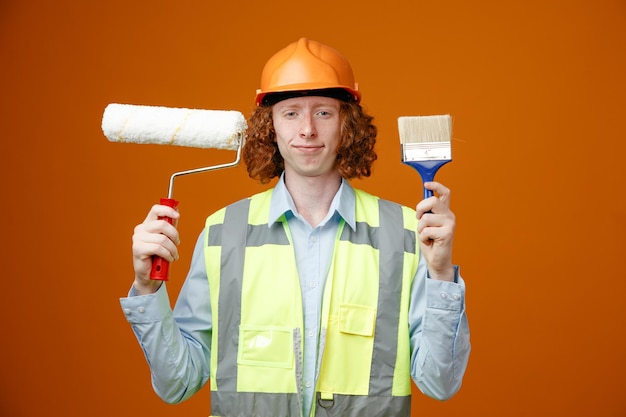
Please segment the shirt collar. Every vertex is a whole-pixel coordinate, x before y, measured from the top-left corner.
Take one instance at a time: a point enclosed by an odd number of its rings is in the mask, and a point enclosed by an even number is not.
[[[356,201],[355,192],[349,182],[342,178],[340,187],[331,204],[329,212],[336,212],[346,223],[350,227],[354,230],[356,229],[356,218],[355,211]],[[275,223],[281,216],[290,212],[295,215],[297,212],[294,202],[286,187],[284,180],[284,172],[275,186],[272,194],[268,221],[268,225]]]

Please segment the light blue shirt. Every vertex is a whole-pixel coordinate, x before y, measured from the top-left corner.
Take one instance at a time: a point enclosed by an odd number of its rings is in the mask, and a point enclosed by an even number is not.
[[[132,287],[128,298],[120,299],[121,306],[144,352],[152,373],[152,382],[156,393],[166,402],[176,403],[188,398],[200,389],[209,379],[212,322],[208,280],[205,265],[202,233],[196,243],[189,272],[172,313],[165,284],[155,294],[136,296]],[[426,263],[422,258],[411,289],[411,302],[409,308],[409,329],[411,348],[411,376],[420,390],[427,395],[439,399],[450,398],[459,388],[466,368],[470,350],[469,330],[465,313],[465,285],[455,266],[455,282],[436,281],[427,277]],[[329,212],[319,225],[313,227],[300,216],[281,178],[273,191],[268,224],[272,224],[285,213],[294,244],[303,300],[304,334],[304,353],[302,382],[303,392],[303,415],[308,416],[314,397],[318,364],[317,359],[322,294],[338,228],[342,217],[348,227],[355,228],[355,192],[348,182],[343,181],[331,204]]]
[[[303,376],[302,380],[303,394],[303,411],[305,416],[309,415],[316,384],[318,348],[321,314],[321,306],[324,287],[337,233],[339,228],[341,217],[346,222],[346,226],[356,230],[355,209],[355,193],[351,186],[343,181],[331,204],[327,215],[316,227],[312,227],[298,212],[282,178],[277,184],[272,195],[269,218],[269,224],[276,222],[281,215],[285,213],[294,246],[302,296],[304,324],[303,335],[304,345]]]

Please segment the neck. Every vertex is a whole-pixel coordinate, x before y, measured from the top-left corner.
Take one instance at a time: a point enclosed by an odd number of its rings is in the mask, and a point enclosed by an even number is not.
[[[326,217],[333,199],[339,189],[341,182],[341,177],[336,171],[333,175],[312,177],[305,177],[285,174],[285,184],[295,204],[299,214],[304,217],[311,226],[315,227]]]

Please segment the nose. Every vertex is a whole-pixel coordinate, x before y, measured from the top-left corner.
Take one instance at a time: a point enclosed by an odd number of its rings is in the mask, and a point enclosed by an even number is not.
[[[303,116],[301,125],[300,126],[300,136],[303,138],[314,138],[317,134],[313,115],[307,114]]]

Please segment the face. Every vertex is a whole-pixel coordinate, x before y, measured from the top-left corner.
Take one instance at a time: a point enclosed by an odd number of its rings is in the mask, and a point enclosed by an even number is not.
[[[336,99],[326,97],[304,96],[284,100],[277,103],[273,106],[272,113],[277,145],[285,163],[285,174],[312,177],[328,176],[335,177],[339,175],[335,168],[336,154],[336,149],[340,139],[340,128],[341,124],[340,111],[340,102]]]

